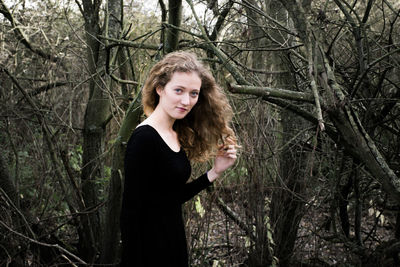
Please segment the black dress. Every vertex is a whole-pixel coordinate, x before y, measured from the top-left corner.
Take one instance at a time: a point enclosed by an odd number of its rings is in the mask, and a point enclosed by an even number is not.
[[[190,163],[184,151],[174,152],[164,141],[155,129],[148,125],[142,125],[134,131],[128,143],[125,159],[125,181],[121,217],[121,235],[123,247],[121,261],[121,266],[141,267],[146,266],[169,266],[173,267],[188,266],[188,258],[186,240],[181,207],[183,203],[211,184],[205,174],[190,183],[186,183],[190,176],[191,170]]]

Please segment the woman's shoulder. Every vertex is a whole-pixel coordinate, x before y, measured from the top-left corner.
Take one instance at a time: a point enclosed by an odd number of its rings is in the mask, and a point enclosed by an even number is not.
[[[134,133],[141,133],[152,132],[153,128],[153,127],[148,124],[141,124],[139,125],[134,129]]]
[[[128,142],[126,148],[125,160],[143,160],[153,158],[157,150],[157,141],[156,137],[152,131],[152,129],[147,126],[143,125],[135,129],[130,137]]]
[[[146,144],[148,145],[154,143],[155,140],[157,136],[155,134],[154,130],[151,126],[147,124],[142,124],[144,125],[139,125],[133,132],[128,142],[128,146],[133,143],[138,144],[142,144],[140,145]]]

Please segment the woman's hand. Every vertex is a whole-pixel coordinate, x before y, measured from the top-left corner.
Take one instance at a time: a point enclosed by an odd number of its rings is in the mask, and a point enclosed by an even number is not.
[[[222,174],[222,173],[233,165],[237,157],[236,152],[237,154],[237,151],[235,147],[235,145],[222,145],[218,151],[218,153],[215,159],[213,168],[207,173],[207,176],[211,183],[212,182]]]

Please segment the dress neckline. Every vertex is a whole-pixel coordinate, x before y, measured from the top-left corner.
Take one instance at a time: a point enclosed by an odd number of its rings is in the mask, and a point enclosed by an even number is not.
[[[143,127],[148,126],[148,128],[152,129],[158,136],[169,150],[172,152],[177,154],[181,152],[182,151],[182,147],[180,146],[178,151],[173,150],[167,143],[156,129],[152,126],[148,124],[144,124],[139,126],[138,125],[137,129]]]

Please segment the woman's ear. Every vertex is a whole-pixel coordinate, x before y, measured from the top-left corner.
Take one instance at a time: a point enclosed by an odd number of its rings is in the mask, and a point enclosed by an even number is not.
[[[161,86],[157,86],[156,89],[157,94],[160,96],[162,91],[163,91],[163,88]]]

